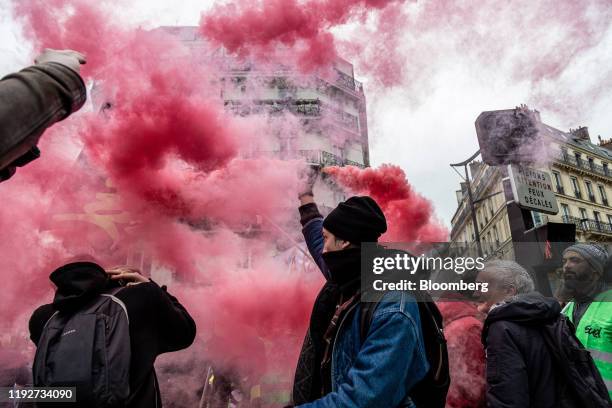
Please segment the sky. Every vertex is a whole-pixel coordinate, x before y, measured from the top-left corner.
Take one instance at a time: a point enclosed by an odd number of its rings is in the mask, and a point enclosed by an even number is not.
[[[461,180],[448,164],[462,161],[479,149],[473,124],[481,111],[512,108],[523,103],[540,111],[543,122],[563,130],[588,125],[593,142],[600,134],[604,139],[612,137],[612,70],[612,3],[608,1],[547,1],[481,2],[439,0],[404,2],[399,13],[390,16],[373,11],[372,16],[330,29],[336,39],[339,53],[355,64],[356,78],[364,82],[367,99],[371,165],[390,163],[401,166],[415,189],[433,202],[437,215],[447,226],[457,206],[455,192]],[[115,12],[128,24],[149,29],[161,25],[197,25],[202,12],[214,8],[215,2],[199,0],[135,0]],[[0,76],[30,64],[33,48],[23,36],[20,22],[13,16],[9,0],[0,0]],[[381,63],[394,62],[394,79],[386,82],[381,75],[385,68]]]

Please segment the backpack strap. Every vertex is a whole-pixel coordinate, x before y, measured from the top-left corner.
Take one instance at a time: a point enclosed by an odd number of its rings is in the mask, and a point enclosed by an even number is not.
[[[103,293],[100,295],[112,299],[110,300],[118,304],[123,310],[125,314],[128,324],[129,326],[129,317],[126,306],[125,306],[124,302],[119,299],[115,295],[123,289],[123,287],[118,287],[120,288],[115,288],[111,290],[107,293]]]
[[[446,339],[444,335],[442,323],[442,317],[438,309],[432,301],[423,301],[418,303],[420,317],[422,326],[424,319],[429,319],[435,328],[437,349],[437,355],[438,367],[431,367],[434,381],[440,381],[442,376],[446,376],[449,368],[444,365],[448,363]]]
[[[361,344],[363,344],[366,338],[373,319],[373,315],[376,309],[384,296],[384,293],[377,295],[374,302],[361,302],[360,328],[360,336]]]
[[[60,311],[55,311],[49,318],[45,323],[41,331],[41,333],[44,332],[44,331],[49,323],[59,312]]]

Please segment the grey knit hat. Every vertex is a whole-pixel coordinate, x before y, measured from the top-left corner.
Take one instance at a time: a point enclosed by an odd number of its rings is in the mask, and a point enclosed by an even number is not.
[[[571,246],[564,250],[563,253],[564,254],[569,251],[572,251],[580,254],[591,266],[595,271],[601,274],[605,273],[604,272],[604,268],[608,258],[608,252],[606,248],[600,245],[596,244],[590,244],[580,243]]]

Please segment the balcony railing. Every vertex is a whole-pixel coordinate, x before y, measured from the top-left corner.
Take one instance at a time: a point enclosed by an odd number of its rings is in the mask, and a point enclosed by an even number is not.
[[[321,164],[321,151],[319,150],[298,150],[298,154],[302,157],[306,159],[306,161],[310,164],[314,164],[318,165]]]
[[[302,99],[288,104],[288,108],[292,113],[308,117],[321,117],[325,116],[330,118],[342,127],[352,132],[359,133],[359,118],[333,105],[317,99]]]
[[[303,100],[295,103],[291,106],[291,110],[296,113],[306,116],[320,116],[321,112],[321,103],[317,100]]]
[[[345,165],[349,165],[362,168],[366,168],[365,167],[363,164],[347,159],[346,159],[344,163]]]
[[[321,164],[325,165],[338,166],[342,166],[343,162],[342,158],[334,154],[330,153],[326,151],[321,151]]]
[[[578,166],[578,167],[582,167],[587,168],[584,165],[584,164],[583,160],[579,157],[575,157],[576,162]]]
[[[349,90],[353,92],[361,93],[363,92],[363,88],[362,84],[351,76],[344,73],[338,70],[336,70],[337,75],[336,84],[345,89]]]
[[[576,217],[563,215],[562,219],[564,223],[573,223],[576,225],[576,229],[587,232],[597,232],[601,233],[612,234],[612,224],[604,222],[591,219],[581,219]]]
[[[336,71],[337,75],[337,83],[340,85],[353,91],[355,90],[355,82],[354,78],[338,70]]]
[[[318,150],[299,150],[298,154],[306,159],[310,164],[316,164],[324,166],[341,166],[350,165],[355,166],[361,168],[365,168],[365,165],[354,161],[342,158],[332,153],[326,151]]]
[[[584,160],[572,157],[568,154],[561,153],[554,158],[560,162],[571,166],[580,169],[586,170],[603,176],[610,177],[610,173],[607,167],[602,166],[592,162],[585,162]]]

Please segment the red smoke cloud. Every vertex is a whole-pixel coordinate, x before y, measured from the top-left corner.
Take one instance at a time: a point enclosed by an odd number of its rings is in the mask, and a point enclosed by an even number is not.
[[[448,237],[448,231],[435,218],[431,202],[414,191],[412,187],[408,182],[404,172],[398,166],[390,165],[383,165],[376,169],[372,168],[360,169],[354,166],[325,168],[325,172],[334,177],[340,185],[354,194],[368,195],[377,201],[387,218],[388,232],[382,237],[382,241],[393,242],[445,242]]]
[[[88,55],[88,63],[82,71],[87,83],[92,84],[93,113],[84,109],[48,131],[39,144],[44,157],[19,171],[19,175],[2,185],[5,204],[0,211],[0,265],[6,292],[0,300],[0,329],[10,337],[11,347],[32,347],[27,340],[27,320],[34,307],[53,299],[48,274],[65,258],[84,253],[96,256],[105,267],[122,262],[157,271],[160,285],[172,272],[174,279],[169,288],[193,311],[203,341],[186,352],[219,365],[227,364],[223,357],[239,353],[247,346],[239,338],[252,336],[266,345],[268,365],[290,379],[316,290],[320,285],[320,274],[289,264],[295,250],[272,225],[286,226],[288,220],[294,220],[300,169],[304,163],[260,158],[241,158],[239,152],[247,145],[274,143],[271,125],[260,118],[238,118],[227,112],[219,95],[218,67],[213,60],[196,61],[186,48],[166,34],[122,27],[119,18],[107,6],[80,0],[14,1],[15,8],[36,48],[74,48]],[[259,364],[261,356],[245,355],[240,369],[249,369]],[[213,336],[223,339],[214,348]],[[289,131],[298,122],[287,121]]]
[[[416,6],[406,5],[391,7],[381,13],[387,15],[384,24],[377,24],[375,28],[357,27],[344,38],[339,47],[341,54],[354,62],[359,73],[384,85],[401,85],[403,93],[411,100],[419,104],[445,84],[439,75],[448,72],[450,67],[478,67],[479,80],[496,87],[506,78],[519,84],[524,83],[528,85],[527,100],[515,101],[514,106],[524,102],[542,111],[562,112],[569,122],[583,120],[592,108],[592,101],[601,99],[611,84],[610,74],[603,67],[608,61],[599,55],[595,58],[588,52],[604,44],[608,37],[612,19],[612,3],[605,0],[590,0],[564,1],[546,0],[535,3],[527,0],[521,0],[510,3],[488,2],[467,2],[452,0],[419,1]],[[595,73],[595,78],[576,84],[582,73],[580,67],[591,73]],[[370,95],[373,88],[369,83]]]
[[[258,338],[264,344],[267,364],[279,368],[285,378],[290,377],[320,276],[312,270],[313,280],[275,255],[287,243],[266,221],[282,225],[295,216],[298,164],[271,159],[244,159],[238,154],[247,141],[266,142],[272,133],[265,122],[249,119],[239,120],[225,112],[214,81],[217,67],[213,64],[194,63],[186,49],[164,35],[125,28],[111,8],[113,3],[96,4],[85,0],[14,0],[16,13],[23,18],[25,30],[38,47],[73,48],[89,55],[83,74],[94,82],[95,113],[78,113],[46,134],[41,147],[44,158],[21,170],[17,177],[1,186],[9,199],[0,211],[0,264],[7,290],[0,302],[2,328],[25,335],[27,317],[37,303],[50,300],[49,272],[63,257],[90,251],[107,264],[135,258],[134,253],[142,253],[171,270],[188,285],[175,282],[169,286],[196,317],[202,343],[188,351],[194,360],[211,359],[222,366],[238,354],[241,368],[248,371],[261,365],[261,354],[241,352],[255,348],[247,339]],[[329,29],[354,20],[365,20],[367,10],[378,9],[387,47],[397,43],[399,1],[365,0],[322,0],[306,2],[272,0],[221,7],[202,17],[202,33],[237,54],[271,52],[279,45],[298,48],[302,67],[321,67],[338,56]],[[369,194],[379,202],[389,221],[388,241],[443,241],[448,232],[435,221],[431,204],[411,188],[399,167],[383,166],[378,169],[337,168],[328,170],[344,186],[358,194]],[[402,62],[381,51],[371,69],[382,73],[390,85],[403,76]],[[77,155],[66,157],[63,143],[72,145],[85,163],[73,164]],[[243,236],[260,231],[259,239],[247,239]],[[111,106],[102,113],[97,112],[107,101]]]
[[[384,89],[404,84],[411,67],[416,63],[415,59],[416,55],[412,53],[407,56],[403,47],[404,36],[411,23],[405,8],[406,2],[394,2],[383,9],[376,15],[372,17],[376,21],[374,25],[364,26],[359,26],[348,39],[338,41],[338,48],[343,56],[352,62],[359,74],[373,80],[374,84],[368,84],[368,90],[372,91],[376,88]],[[410,82],[413,82],[414,78],[410,78]],[[362,40],[367,37],[367,41]]]
[[[312,0],[304,2],[296,0],[249,0],[217,7],[211,13],[203,15],[200,23],[203,36],[222,45],[231,52],[241,55],[256,53],[274,54],[279,45],[291,47],[297,46],[300,50],[299,61],[301,69],[318,68],[332,63],[338,55],[335,47],[333,35],[329,32],[330,28],[345,24],[355,18],[365,20],[367,10],[383,10],[389,5],[404,0]]]
[[[112,11],[118,2],[114,0],[109,0],[94,6],[90,0],[47,0],[43,2],[35,0],[13,0],[15,14],[22,19],[24,34],[39,46],[54,48],[79,50],[87,54],[88,60],[88,65],[84,67],[86,73],[95,68],[107,63],[120,46],[124,33],[118,24],[118,20]]]

